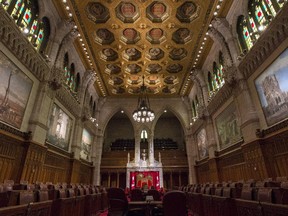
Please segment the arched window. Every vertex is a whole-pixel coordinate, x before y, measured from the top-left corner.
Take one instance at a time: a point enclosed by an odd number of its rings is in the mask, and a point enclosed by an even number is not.
[[[63,69],[64,69],[65,83],[67,84],[69,80],[70,74],[70,70],[68,66],[69,64],[69,57],[67,51],[64,56]]]
[[[250,50],[255,42],[259,37],[262,31],[265,30],[273,18],[277,15],[278,11],[282,8],[286,0],[250,0],[248,4],[248,17],[240,16],[238,20],[237,29],[238,37],[242,51],[245,49]]]
[[[216,89],[217,89],[219,88],[221,83],[221,79],[219,75],[219,73],[220,73],[217,65],[216,62],[213,62],[213,74],[215,85],[216,85]]]
[[[192,102],[192,116],[193,118],[197,117],[197,110],[194,99]]]
[[[213,84],[213,82],[211,72],[208,72],[208,82],[209,92],[214,91]]]
[[[220,50],[219,55],[219,65],[218,70],[221,83],[220,81],[221,88],[224,84],[225,82],[223,75],[224,75],[224,60],[222,52]]]
[[[75,86],[75,66],[73,62],[70,67],[70,76],[68,77],[67,84],[70,90],[74,90]]]
[[[96,102],[94,101],[93,105],[93,109],[92,116],[94,119],[96,116]]]
[[[77,73],[75,83],[75,88],[73,90],[74,92],[78,92],[80,84],[80,75],[81,74]]]
[[[44,50],[44,46],[42,46],[43,41],[47,41],[47,37],[48,39],[50,32],[50,28],[49,21],[46,17],[45,20],[40,21],[38,15],[39,17],[38,0],[7,0],[3,3],[5,9],[11,16],[15,21],[15,22],[27,37],[27,38],[35,48],[37,51]],[[46,45],[48,43],[45,43],[45,47]]]
[[[89,106],[91,112],[93,108],[93,97],[91,95],[90,97]]]

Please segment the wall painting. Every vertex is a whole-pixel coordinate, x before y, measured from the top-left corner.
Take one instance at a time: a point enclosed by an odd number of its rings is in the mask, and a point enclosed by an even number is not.
[[[0,120],[16,128],[20,129],[23,119],[25,111],[33,83],[16,65],[1,52],[0,53]]]
[[[286,49],[256,80],[255,79],[255,83],[258,94],[264,115],[268,126],[272,125],[278,122],[287,118],[288,114],[287,109],[288,111],[288,49]]]

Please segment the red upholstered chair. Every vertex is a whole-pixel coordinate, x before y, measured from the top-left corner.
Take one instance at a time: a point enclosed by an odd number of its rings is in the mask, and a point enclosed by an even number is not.
[[[153,196],[153,200],[156,201],[161,201],[161,194],[158,190],[154,189],[150,189],[150,191],[149,189],[147,195],[152,196]]]
[[[187,215],[186,196],[184,192],[180,191],[170,191],[166,193],[163,198],[163,211],[165,216],[187,216]]]
[[[109,188],[108,191],[108,200],[109,204],[108,211],[108,216],[122,216],[126,214],[128,207],[128,202],[127,198],[123,189],[119,188]]]
[[[132,190],[131,191],[131,201],[142,201],[144,200],[143,195],[143,193],[141,189],[136,188]]]

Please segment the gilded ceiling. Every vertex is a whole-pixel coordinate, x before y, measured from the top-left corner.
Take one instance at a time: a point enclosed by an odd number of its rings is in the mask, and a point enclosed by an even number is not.
[[[109,0],[95,0],[91,1],[79,0],[71,0],[69,3],[72,9],[73,18],[77,26],[81,36],[78,43],[82,44],[91,64],[91,68],[94,69],[97,75],[96,87],[102,96],[121,96],[138,95],[141,90],[141,85],[146,85],[149,95],[166,96],[178,96],[187,94],[193,84],[189,78],[189,74],[195,64],[195,59],[199,58],[198,53],[212,18],[222,0],[217,1],[211,0],[195,0],[191,1],[177,0],[156,1],[150,0],[127,0],[123,1]]]

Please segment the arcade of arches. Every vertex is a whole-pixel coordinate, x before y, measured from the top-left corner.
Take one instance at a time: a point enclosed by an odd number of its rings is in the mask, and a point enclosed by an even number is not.
[[[161,187],[170,188],[195,183],[233,181],[253,179],[258,180],[280,176],[288,176],[288,48],[288,0],[270,0],[162,1],[144,0],[134,1],[26,0],[1,0],[0,8],[0,183],[7,179],[16,181],[81,183],[100,185],[107,187]],[[145,123],[134,121],[132,114],[137,105],[137,100],[141,92],[141,86],[145,86],[155,118],[152,122]]]

